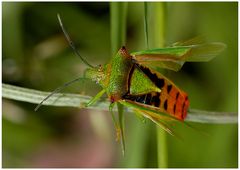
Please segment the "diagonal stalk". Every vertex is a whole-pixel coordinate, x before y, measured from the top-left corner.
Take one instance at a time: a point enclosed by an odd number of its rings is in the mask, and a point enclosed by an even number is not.
[[[45,97],[51,93],[52,92],[44,92],[36,90],[20,87],[15,86],[7,84],[2,84],[2,98],[18,101],[26,102],[35,104],[37,104],[33,106],[33,111],[35,107],[35,106],[41,102]],[[238,117],[237,113],[231,112],[212,112],[194,109],[190,109],[188,113],[188,115],[186,121],[191,122],[205,123],[220,124],[230,124],[237,123],[238,121]],[[84,95],[64,93],[57,93],[53,95],[53,96],[43,103],[43,105],[48,106],[69,107],[73,107],[82,108],[84,104],[86,104],[92,97]],[[97,103],[93,105],[87,108],[91,109],[94,109],[104,111],[108,111],[109,101],[105,99],[106,100],[102,99],[102,100],[95,102]],[[126,111],[131,112],[132,112],[130,109],[126,109]]]

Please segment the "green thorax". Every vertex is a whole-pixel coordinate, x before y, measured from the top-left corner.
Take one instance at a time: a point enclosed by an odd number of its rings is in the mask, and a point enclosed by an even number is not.
[[[111,73],[110,75],[109,84],[107,88],[107,93],[112,103],[113,102],[117,101],[123,98],[121,97],[124,95],[128,92],[128,80],[131,69],[133,65],[132,58],[125,48],[126,47],[122,47],[118,52],[113,58],[111,62]]]
[[[130,80],[130,94],[133,95],[137,95],[146,94],[152,92],[161,92],[161,90],[150,80],[146,74],[141,71],[138,67],[135,67]]]
[[[111,62],[111,63],[108,64],[103,66],[98,66],[94,68],[88,68],[85,72],[85,77],[90,79],[94,81],[102,86],[102,88],[106,89],[106,92],[111,102],[114,102],[122,99],[124,95],[129,94],[137,95],[144,94],[155,91],[155,92],[159,92],[161,91],[140,69],[136,66],[132,60],[132,58],[124,47],[123,46],[113,58]]]

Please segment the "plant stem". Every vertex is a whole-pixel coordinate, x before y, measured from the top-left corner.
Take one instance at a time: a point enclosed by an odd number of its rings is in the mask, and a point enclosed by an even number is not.
[[[167,135],[165,131],[161,128],[158,125],[157,127],[157,133],[158,159],[158,167],[161,168],[167,168],[168,166],[168,150]],[[163,47],[164,41],[164,10],[163,3],[157,3],[155,7],[155,12],[156,18],[157,18],[159,23],[154,27],[155,29],[154,33],[158,33],[158,36],[154,36],[156,37],[154,44],[155,45],[159,47]]]
[[[157,127],[157,132],[158,150],[158,167],[161,168],[167,168],[168,164],[168,153],[167,138],[166,134],[167,135],[165,131],[159,127]],[[164,27],[165,23],[164,18],[164,4],[159,2],[155,8],[156,14],[155,14],[159,21],[158,27],[155,27],[155,33],[160,32],[157,34],[159,34],[155,40],[156,45],[159,45],[159,47],[163,47],[164,43]]]
[[[145,37],[145,40],[147,49],[149,49],[149,44],[148,40],[149,42],[148,31],[148,7],[147,2],[144,2],[144,29],[145,35],[144,33]]]
[[[119,48],[126,45],[126,31],[127,15],[127,11],[128,3],[126,2],[111,2],[110,5],[110,24],[111,36],[110,34],[111,40],[111,54],[112,56],[117,53],[117,50],[121,49]],[[121,135],[120,133],[121,139],[122,150],[123,156],[125,153],[125,146],[124,127],[124,116],[123,111],[124,113],[124,107],[119,103],[117,103],[118,113],[118,124],[121,130]]]
[[[126,39],[126,30],[127,12],[127,2],[111,2],[110,4],[111,30],[111,49],[112,55],[116,54],[117,50],[120,49],[121,46],[125,45]]]
[[[21,101],[37,104],[38,104],[47,96],[52,92],[44,92],[36,90],[29,89],[15,86],[6,84],[2,84],[2,94],[4,98]],[[59,93],[57,93],[43,103],[43,105],[54,106],[73,107],[81,107],[83,104],[88,102],[91,98],[90,96],[79,95],[75,94]],[[101,107],[105,106],[108,107],[105,102],[101,102],[97,107]],[[89,108],[93,108],[95,107],[91,107]]]
[[[144,28],[145,34],[145,41],[146,39],[147,48],[156,48],[163,47],[164,41],[164,8],[163,3],[154,3],[144,2],[144,24],[145,30]],[[167,161],[168,156],[167,147],[167,143],[166,132],[158,126],[156,126],[157,140],[157,145],[158,167],[161,168],[166,168],[168,159]]]
[[[196,109],[189,109],[188,111],[188,115],[185,121],[201,123],[211,123],[215,124],[222,123],[226,124],[229,123],[238,123],[238,114],[233,112],[219,112],[207,111]]]
[[[8,99],[36,104],[39,104],[45,97],[51,93],[52,92],[44,92],[36,90],[5,84],[3,84],[2,87],[2,97]],[[192,108],[188,114],[186,121],[190,122],[209,123],[216,124],[237,123],[238,121],[238,117],[237,113],[229,112],[212,112],[193,109]],[[89,96],[82,95],[76,94],[61,93],[57,93],[53,95],[53,96],[43,103],[43,105],[52,106],[71,107],[75,107],[80,108],[92,98]],[[102,99],[92,106],[87,108],[91,109],[95,109],[104,111],[108,111],[109,101],[107,100]],[[131,112],[130,108],[126,111]]]
[[[147,22],[145,21],[146,28],[150,28],[150,24],[152,29],[148,32],[151,34],[151,38],[149,42],[150,44],[150,48],[156,48],[163,47],[164,43],[164,38],[165,34],[164,27],[165,23],[164,16],[164,3],[160,2],[156,3],[146,3],[145,1],[144,5],[145,10],[145,14],[146,16],[148,10],[146,9],[150,8],[149,11],[151,11],[151,16],[150,14],[147,18],[152,22]],[[167,140],[166,132],[161,128],[158,126],[156,126],[157,130],[157,147],[158,163],[158,167],[161,168],[167,168],[168,163]],[[144,29],[147,30],[149,29]],[[150,36],[145,36],[148,37]]]

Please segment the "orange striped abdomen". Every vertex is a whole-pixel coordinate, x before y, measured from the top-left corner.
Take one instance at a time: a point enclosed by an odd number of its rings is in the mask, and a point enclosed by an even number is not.
[[[152,92],[147,94],[139,95],[135,95],[135,96],[130,94],[126,96],[125,95],[125,99],[129,99],[129,100],[144,104],[153,106],[161,112],[163,112],[171,115],[175,117],[180,120],[184,120],[186,117],[189,105],[189,102],[187,94],[183,91],[178,88],[175,84],[159,73],[154,71],[149,68],[145,67],[141,65],[138,65],[138,69],[139,67],[153,83],[154,82],[156,86],[160,89],[161,89],[161,92]]]
[[[184,92],[179,90],[177,87],[167,80],[165,78],[165,84],[160,95],[160,100],[165,102],[159,107],[161,107],[168,113],[177,118],[181,120],[183,120],[186,118],[187,112],[189,106],[189,102],[187,94]]]

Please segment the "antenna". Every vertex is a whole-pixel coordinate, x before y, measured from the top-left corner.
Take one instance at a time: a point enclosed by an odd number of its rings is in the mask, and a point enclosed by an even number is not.
[[[92,68],[95,68],[87,62],[79,53],[76,48],[73,42],[65,29],[62,22],[61,18],[59,14],[57,14],[57,17],[62,30],[65,36],[65,37],[67,40],[69,44],[73,50],[76,55],[76,56],[80,57],[81,60],[87,65]]]
[[[81,79],[87,79],[85,78],[79,77],[75,79],[68,82],[57,88],[47,96],[38,104],[34,110],[35,111],[36,111],[42,106],[43,102],[47,100],[49,98],[56,93],[57,93],[66,87],[72,84]]]

